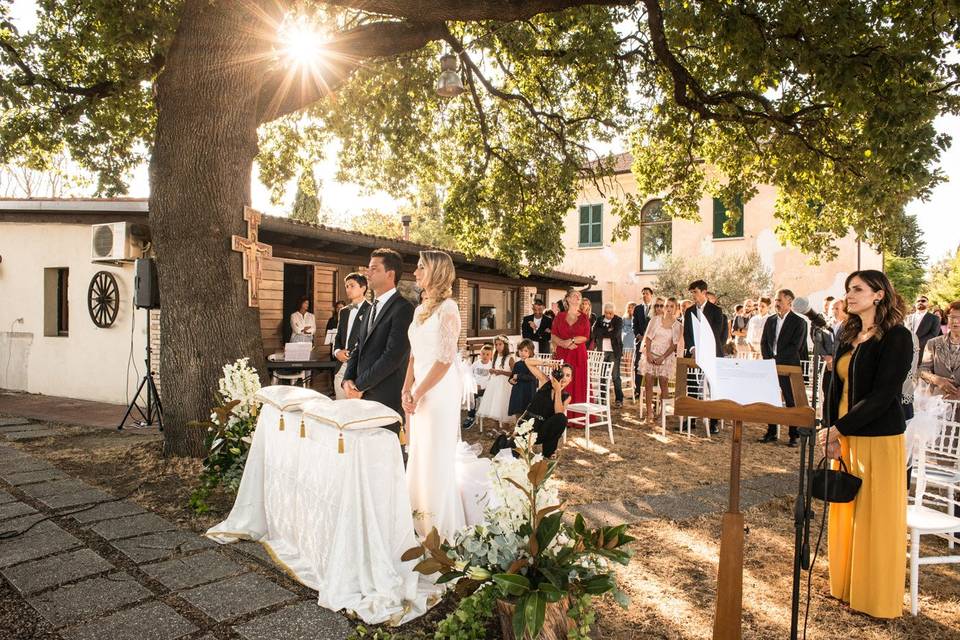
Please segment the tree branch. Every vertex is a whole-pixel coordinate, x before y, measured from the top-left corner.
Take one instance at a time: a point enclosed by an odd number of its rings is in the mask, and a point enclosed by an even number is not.
[[[426,22],[443,21],[471,21],[494,20],[501,22],[525,20],[539,14],[556,12],[575,7],[590,6],[628,6],[636,4],[636,0],[491,0],[483,2],[464,2],[457,0],[328,0],[327,4],[368,12]]]
[[[105,80],[86,86],[80,86],[67,84],[53,78],[39,74],[31,69],[15,47],[7,39],[0,39],[0,49],[6,52],[15,67],[20,70],[23,78],[13,78],[12,82],[21,87],[42,86],[57,93],[81,97],[92,100],[108,97],[135,83],[150,79],[162,69],[165,57],[157,52],[141,66],[132,70],[130,74],[126,77],[115,80]]]
[[[390,56],[418,50],[431,41],[443,38],[447,30],[443,23],[390,21],[368,23],[337,34],[323,46],[323,60],[314,68],[295,69],[277,68],[268,75],[261,88],[259,103],[259,120],[262,124],[299,110],[334,92],[365,60]]]

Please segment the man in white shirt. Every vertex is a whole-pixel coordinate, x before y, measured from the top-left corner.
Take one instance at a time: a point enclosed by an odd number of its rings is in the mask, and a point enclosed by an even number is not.
[[[764,325],[770,313],[771,298],[763,296],[759,298],[758,305],[758,311],[752,316],[748,322],[746,340],[751,349],[752,353],[759,355],[761,352],[761,342]]]
[[[349,273],[344,280],[345,289],[349,303],[340,313],[333,349],[333,356],[341,364],[334,379],[334,386],[336,399],[346,399],[346,393],[342,387],[343,375],[345,371],[343,364],[349,360],[351,350],[355,346],[367,315],[370,310],[370,303],[366,301],[367,283],[366,277],[358,273]]]

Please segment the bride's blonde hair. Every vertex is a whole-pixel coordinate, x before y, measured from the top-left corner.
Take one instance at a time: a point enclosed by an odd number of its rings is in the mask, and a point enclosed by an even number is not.
[[[420,260],[422,261],[425,274],[423,284],[423,298],[417,320],[421,324],[427,320],[446,299],[452,297],[452,286],[456,276],[453,261],[447,253],[440,251],[428,251],[420,251]]]

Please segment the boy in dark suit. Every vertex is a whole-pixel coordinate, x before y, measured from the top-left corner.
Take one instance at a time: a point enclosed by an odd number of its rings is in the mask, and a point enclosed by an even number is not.
[[[342,387],[343,378],[346,368],[343,363],[348,361],[351,352],[356,346],[371,306],[365,298],[368,286],[366,278],[358,273],[349,273],[344,280],[346,293],[350,303],[340,311],[333,348],[333,357],[341,364],[334,379],[334,388],[337,400],[346,398],[346,394]]]
[[[716,305],[710,302],[707,297],[708,285],[704,280],[696,280],[687,287],[694,301],[694,305],[690,306],[684,314],[683,334],[684,338],[684,356],[689,357],[694,357],[695,346],[693,317],[696,316],[701,322],[706,320],[712,329],[716,344],[716,357],[723,357],[722,349],[723,345],[722,337],[724,320],[722,310]],[[710,418],[709,423],[710,434],[714,434],[719,431],[718,420]]]

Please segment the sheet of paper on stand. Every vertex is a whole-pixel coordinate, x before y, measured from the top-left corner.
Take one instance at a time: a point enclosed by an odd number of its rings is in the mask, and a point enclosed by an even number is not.
[[[284,361],[305,361],[310,360],[313,346],[311,342],[292,342],[290,343],[286,343],[284,349]]]
[[[711,400],[731,400],[740,404],[765,403],[778,407],[783,407],[775,362],[771,360],[753,360],[729,358],[717,358],[716,353],[716,340],[712,329],[708,322],[702,322],[694,315],[692,319],[694,325],[695,351],[695,359],[698,366],[703,372],[710,391],[709,396]]]
[[[326,332],[323,344],[326,345],[332,345],[334,344],[337,332],[337,329],[331,329]]]
[[[744,405],[754,403],[765,403],[777,407],[783,407],[782,397],[775,362],[771,360],[753,360],[729,358],[721,358],[714,361],[714,379],[711,383],[711,400],[727,399]]]

